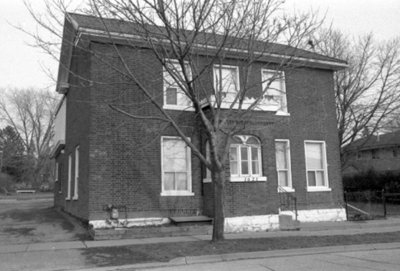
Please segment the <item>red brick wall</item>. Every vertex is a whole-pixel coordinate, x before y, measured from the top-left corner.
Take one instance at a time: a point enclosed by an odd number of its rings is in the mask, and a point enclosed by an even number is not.
[[[155,106],[150,103],[136,85],[119,74],[116,69],[123,70],[123,66],[118,60],[111,46],[99,43],[90,43],[91,47],[96,53],[91,56],[89,68],[92,84],[88,92],[85,87],[72,88],[68,94],[70,112],[74,100],[83,99],[89,102],[84,109],[76,107],[74,113],[67,114],[67,155],[77,143],[82,145],[81,158],[86,157],[86,180],[80,182],[80,202],[70,202],[65,206],[66,210],[80,217],[91,220],[107,218],[108,214],[103,210],[104,204],[126,205],[130,217],[143,217],[194,214],[198,211],[212,215],[212,203],[211,184],[202,184],[201,164],[196,157],[192,156],[192,189],[195,196],[168,197],[160,196],[161,188],[161,135],[176,135],[175,131],[165,123],[155,120],[143,120],[126,117],[111,109],[109,105],[116,105],[132,114],[144,116],[160,115]],[[337,207],[337,203],[342,202],[342,190],[333,88],[332,71],[300,69],[286,71],[286,82],[289,116],[277,116],[269,112],[257,112],[246,125],[243,133],[257,136],[262,143],[263,174],[269,178],[267,182],[232,183],[227,181],[225,197],[226,201],[226,216],[257,215],[277,213],[279,205],[275,164],[275,139],[289,139],[291,144],[292,176],[295,193],[302,208]],[[330,192],[307,192],[304,153],[304,140],[326,140]],[[127,63],[142,80],[150,95],[154,96],[162,105],[162,68],[155,58],[145,49],[121,47],[120,51]],[[181,125],[185,126],[185,133],[198,146],[203,140],[196,129],[194,112],[173,111],[172,113]],[[261,71],[256,69],[251,78],[255,81],[261,81]],[[211,71],[204,76],[204,84],[212,85]],[[77,94],[87,93],[85,98]],[[255,91],[262,86],[254,85]]]
[[[65,211],[86,221],[89,216],[88,206],[89,192],[88,180],[89,158],[89,143],[88,136],[90,128],[90,80],[89,82],[90,59],[88,51],[75,46],[72,54],[71,69],[69,80],[70,87],[66,95],[66,128],[65,149],[58,156],[56,160],[60,165],[60,171],[61,193],[55,190],[55,205],[62,208]],[[75,174],[75,148],[79,145],[79,168],[78,199],[73,201]],[[71,200],[66,200],[68,187],[68,156],[72,154]]]

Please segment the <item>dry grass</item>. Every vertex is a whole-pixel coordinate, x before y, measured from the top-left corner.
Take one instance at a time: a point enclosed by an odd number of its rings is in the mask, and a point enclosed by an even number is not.
[[[149,262],[166,262],[178,257],[189,256],[211,255],[242,252],[264,251],[282,249],[304,248],[343,245],[382,243],[387,243],[400,241],[400,230],[399,232],[385,233],[336,236],[290,237],[279,237],[269,238],[247,239],[227,240],[217,243],[212,243],[208,241],[183,242],[177,243],[169,243],[138,245],[118,247],[112,247],[92,248],[86,249],[82,252],[88,261],[99,266],[106,266],[130,264]]]

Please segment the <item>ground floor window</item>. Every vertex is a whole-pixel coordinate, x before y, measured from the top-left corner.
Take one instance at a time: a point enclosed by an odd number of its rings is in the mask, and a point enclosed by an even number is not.
[[[79,173],[79,147],[78,145],[75,149],[75,168],[74,185],[74,194],[73,199],[76,200],[78,199],[78,191]]]
[[[289,140],[285,140],[281,139],[283,140],[275,140],[276,167],[278,179],[278,185],[282,187],[286,190],[288,191],[292,190],[291,166],[290,163],[290,147]]]
[[[68,157],[68,176],[67,191],[67,195],[66,200],[70,200],[71,198],[71,187],[72,171],[72,158],[71,153]]]
[[[174,196],[185,195],[193,195],[192,191],[191,174],[191,153],[190,149],[187,145],[181,138],[177,137],[162,137],[162,191],[161,195],[169,196],[168,195]]]
[[[328,187],[327,163],[326,160],[326,149],[324,141],[305,141],[306,170],[307,174],[307,180],[308,190],[312,191],[313,190],[323,189]]]
[[[256,137],[252,136],[241,135],[239,136],[234,136],[233,142],[230,146],[229,156],[230,166],[231,181],[264,181],[265,177],[262,177],[261,145],[259,141]]]

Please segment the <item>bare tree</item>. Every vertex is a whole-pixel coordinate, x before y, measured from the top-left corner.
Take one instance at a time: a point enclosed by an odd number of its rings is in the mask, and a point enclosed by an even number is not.
[[[276,106],[278,111],[285,108],[284,101],[274,99],[279,96],[271,93],[274,83],[282,79],[281,70],[289,71],[292,66],[299,65],[295,60],[300,50],[296,49],[303,40],[311,35],[321,24],[314,13],[291,17],[284,14],[280,9],[283,1],[272,0],[262,1],[183,0],[154,0],[132,1],[92,0],[83,10],[87,13],[97,15],[102,28],[106,31],[118,58],[118,65],[109,60],[108,65],[138,87],[146,100],[158,110],[159,114],[151,116],[143,115],[140,111],[110,102],[109,107],[133,119],[156,120],[170,125],[211,173],[214,193],[214,216],[213,241],[223,240],[224,224],[224,191],[225,181],[229,173],[229,148],[234,136],[244,129],[246,122],[252,118],[252,112],[265,106]],[[113,27],[114,21],[109,18],[132,23],[130,31],[135,37],[124,37],[124,43],[134,45],[141,41],[149,48],[163,68],[172,85],[177,86],[175,96],[185,100],[188,108],[194,110],[200,123],[199,128],[206,137],[209,148],[209,156],[187,138],[183,128],[169,111],[164,109],[150,88],[142,80],[137,70],[132,67],[116,41],[122,38],[114,36]],[[254,91],[256,83],[251,78],[250,74],[260,60],[265,67],[272,67],[277,71],[262,80],[262,91]],[[227,77],[237,77],[237,72],[226,73],[219,69],[213,69],[214,65],[221,65],[234,56],[241,64],[240,86],[237,80],[228,80]],[[217,79],[217,84],[205,86],[201,78],[211,71]],[[36,16],[42,26],[51,31],[53,27]],[[49,44],[38,38],[38,46],[48,48]],[[107,62],[105,56],[92,52],[96,56]],[[65,4],[59,4],[59,8],[64,9]],[[58,17],[52,13],[51,17]]]
[[[24,176],[27,179],[31,179],[35,184],[39,184],[42,171],[49,159],[51,148],[50,143],[53,133],[52,129],[54,117],[54,112],[57,101],[54,95],[47,91],[41,91],[33,89],[9,89],[8,91],[4,90],[4,94],[0,100],[0,120],[14,129],[23,145],[24,153],[26,160],[24,164],[26,173]]]
[[[337,58],[343,59],[347,61],[349,65],[349,69],[338,71],[335,75],[334,79],[338,124],[339,138],[341,146],[343,147],[366,134],[373,134],[376,130],[381,128],[384,124],[400,107],[400,39],[395,39],[390,41],[378,43],[373,38],[372,34],[352,40],[339,31],[330,29],[317,32],[314,38],[314,46],[315,50],[324,54]],[[342,165],[346,162],[342,154]]]

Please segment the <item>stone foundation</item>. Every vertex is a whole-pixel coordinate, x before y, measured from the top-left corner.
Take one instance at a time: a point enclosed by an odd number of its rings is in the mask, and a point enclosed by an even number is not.
[[[346,212],[344,208],[336,208],[332,209],[325,209],[303,210],[298,210],[298,221],[303,222],[320,222],[329,221],[333,222],[346,221]],[[294,212],[290,211],[282,211],[281,214],[288,214],[292,215],[293,219],[295,218]]]
[[[273,230],[277,230],[280,228],[279,223],[279,214],[272,214],[270,215],[249,216],[235,217],[229,217],[225,218],[225,233],[246,232],[252,232]],[[113,220],[94,220],[89,222],[89,223],[93,229],[129,228],[132,227],[158,226],[170,224],[170,219],[166,218],[138,218],[134,219],[121,219],[117,221]],[[298,210],[298,221],[303,222],[314,222],[331,221],[333,222],[346,220],[346,213],[344,208],[337,208],[333,209]],[[295,217],[294,212],[290,211],[281,211],[280,214],[284,214],[291,215],[294,220]]]
[[[258,231],[275,230],[279,230],[279,215],[276,214],[272,215],[251,216],[235,217],[231,217],[225,218],[225,232],[228,233],[243,232],[247,231],[254,232]]]
[[[112,220],[108,219],[104,220],[95,220],[89,221],[89,225],[94,229],[107,229],[123,227],[124,228],[136,227],[153,226],[159,226],[167,224],[171,223],[169,222],[171,221],[167,218],[137,218],[133,219],[126,219]]]

